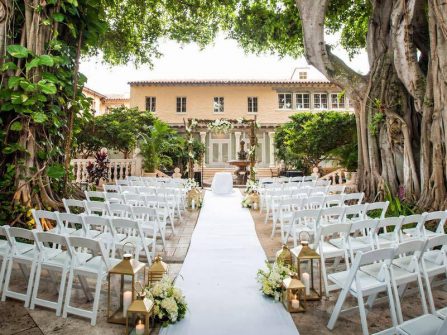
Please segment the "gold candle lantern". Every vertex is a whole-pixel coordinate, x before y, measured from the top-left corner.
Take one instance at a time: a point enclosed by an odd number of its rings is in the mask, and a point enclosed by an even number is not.
[[[282,247],[282,249],[277,252],[276,255],[276,261],[281,263],[286,266],[289,265],[291,266],[292,264],[292,254],[290,250],[286,244],[285,243]]]
[[[132,255],[128,253],[123,255],[123,260],[111,269],[108,274],[108,303],[107,314],[108,318],[107,321],[111,323],[125,324],[126,322],[127,311],[132,302],[135,300],[135,284],[141,271],[142,271],[144,275],[145,264],[134,259],[132,259]],[[118,293],[119,301],[117,309],[112,307],[113,304],[111,290],[111,283],[115,277],[120,281],[120,287]]]
[[[297,274],[292,274],[291,277],[285,278],[282,285],[283,287],[283,292],[282,301],[285,307],[289,312],[294,313],[301,312],[305,312],[306,308],[306,300],[305,287],[303,283],[299,280]]]
[[[308,243],[309,236],[305,239],[301,238],[302,233],[300,235],[301,245],[291,250],[292,254],[296,260],[296,266],[298,277],[305,286],[306,300],[321,300],[322,294],[322,284],[321,261],[320,255],[313,249],[309,247],[309,241]],[[315,264],[317,268],[313,268]]]
[[[161,280],[164,275],[168,273],[168,265],[164,262],[163,261],[161,256],[156,256],[152,264],[149,268],[148,273],[148,285],[152,284]]]
[[[130,305],[127,311],[126,324],[126,335],[132,334],[133,335],[150,335],[150,317],[152,316],[153,312],[154,305],[153,301],[147,298],[144,291],[143,291],[137,295],[137,299]]]

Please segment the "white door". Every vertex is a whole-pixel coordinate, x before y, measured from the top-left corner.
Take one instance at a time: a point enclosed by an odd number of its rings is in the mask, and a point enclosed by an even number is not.
[[[210,157],[210,164],[212,164],[216,166],[222,166],[227,165],[227,163],[230,158],[229,152],[230,146],[229,140],[215,140],[211,143],[210,152],[211,150]]]

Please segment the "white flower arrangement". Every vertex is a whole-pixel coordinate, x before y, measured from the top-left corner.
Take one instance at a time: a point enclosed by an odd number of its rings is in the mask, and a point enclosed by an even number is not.
[[[230,121],[223,119],[216,119],[208,124],[208,129],[213,132],[216,133],[222,133],[226,134],[227,133],[232,129],[233,129],[233,125]]]
[[[186,182],[185,184],[185,188],[188,192],[194,189],[199,189],[199,184],[193,179],[189,178]]]
[[[285,278],[290,277],[293,272],[289,266],[286,266],[279,262],[275,262],[273,265],[266,261],[266,265],[267,269],[259,269],[257,275],[257,279],[261,285],[261,291],[267,296],[275,298],[278,301],[280,297],[282,289],[282,283]]]
[[[259,193],[259,183],[258,181],[254,181],[250,179],[247,182],[245,190],[245,194]]]
[[[184,318],[187,308],[187,304],[181,290],[175,287],[172,280],[166,275],[160,281],[146,288],[146,296],[154,302],[154,316],[156,320],[161,322],[163,327],[176,322]]]

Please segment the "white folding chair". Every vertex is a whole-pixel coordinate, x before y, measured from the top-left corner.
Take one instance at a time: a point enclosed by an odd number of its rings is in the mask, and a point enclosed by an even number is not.
[[[357,298],[363,335],[369,335],[367,320],[367,314],[365,308],[365,303],[364,298],[368,296],[368,304],[371,298],[382,292],[386,292],[388,298],[393,326],[397,326],[397,320],[393,296],[393,292],[390,277],[389,266],[393,258],[395,251],[393,248],[384,248],[386,249],[375,250],[364,253],[358,252],[349,270],[328,275],[330,280],[338,285],[342,289],[339,295],[327,326],[331,330],[333,330],[340,314],[344,303],[349,294]],[[375,263],[380,263],[383,275],[379,279],[359,270],[364,266]]]
[[[108,251],[110,251],[113,258],[115,257],[116,248],[116,244],[123,240],[127,236],[126,234],[117,232],[113,226],[109,217],[101,217],[93,215],[86,215],[81,217],[85,226],[88,227],[88,237],[91,238],[102,240]],[[95,236],[89,233],[94,230],[98,231],[100,233]]]
[[[85,195],[87,201],[105,201],[105,192],[93,191],[84,191]]]
[[[124,196],[125,204],[129,205],[134,206],[144,207],[146,204],[145,196],[143,195],[131,193],[125,193]]]
[[[124,194],[127,193],[137,194],[138,192],[138,188],[134,186],[120,186],[120,192]]]
[[[78,214],[86,212],[85,204],[83,200],[71,199],[65,199],[64,197],[63,201],[64,207],[66,212],[69,213]]]
[[[63,312],[63,317],[66,318],[68,314],[76,315],[90,319],[92,326],[96,325],[97,313],[98,313],[101,285],[106,278],[110,269],[122,260],[116,259],[110,259],[101,241],[82,237],[68,237],[73,259],[69,274]],[[73,282],[75,276],[88,277],[92,277],[96,280],[92,311],[78,307],[71,306]],[[90,251],[91,257],[86,261],[84,257],[86,248]]]
[[[330,185],[327,191],[329,195],[330,194],[344,194],[346,187],[345,185]]]
[[[399,217],[390,217],[379,220],[375,230],[374,229],[373,236],[376,248],[384,248],[393,247],[400,243],[400,229],[404,219],[404,215]]]
[[[5,231],[11,249],[5,277],[5,281],[2,294],[2,301],[5,301],[7,296],[8,297],[24,301],[24,306],[28,307],[30,302],[31,296],[37,261],[38,261],[38,252],[34,243],[36,230],[31,231],[31,230],[21,228],[11,227]],[[27,288],[26,293],[22,293],[14,291],[9,288],[14,262],[18,263],[20,269],[27,283]],[[55,252],[61,252],[54,248]],[[28,266],[30,270],[27,269]]]
[[[350,223],[357,221],[364,220],[365,218],[365,211],[366,205],[364,204],[353,204],[355,205],[345,206],[345,211],[344,216],[341,222]]]
[[[328,195],[324,198],[324,202],[323,207],[344,206],[343,205],[343,194],[330,194],[332,195]]]
[[[72,228],[70,235],[72,236],[89,237],[93,238],[100,234],[101,232],[95,229],[90,229],[90,227],[85,224],[82,218],[85,214],[77,215],[79,214],[63,213],[58,213],[58,218],[61,225]]]
[[[315,186],[330,186],[331,184],[331,180],[318,179],[317,181],[316,179]]]
[[[447,319],[443,320],[436,316],[432,314],[426,314],[404,322],[396,327],[397,334],[402,335],[443,335],[447,334]]]
[[[389,205],[389,201],[384,201],[386,202],[382,202],[368,203],[366,204],[365,213],[365,219],[369,219],[374,218],[381,219],[385,218],[386,213]]]
[[[344,258],[346,267],[349,270],[349,261],[347,243],[347,237],[350,231],[350,224],[340,223],[334,223],[327,225],[320,225],[315,240],[316,250],[321,257],[321,268],[325,292],[327,296],[332,291],[338,289],[338,286],[334,284],[330,284],[328,280],[328,273],[326,265],[327,260],[334,259],[336,260],[335,264],[338,264],[338,259]],[[341,238],[343,242],[342,246],[338,247],[330,243],[329,241],[334,238]]]
[[[103,216],[109,215],[108,210],[108,206],[106,202],[93,201],[89,201],[85,200],[84,202],[85,204],[86,212],[88,215],[92,215]]]
[[[345,205],[350,205],[361,204],[363,200],[364,196],[364,193],[362,192],[360,193],[345,193],[343,196],[343,201]]]
[[[151,208],[147,207],[132,207],[132,210],[135,221],[136,220],[140,223],[144,233],[146,237],[153,237],[153,243],[152,252],[154,257],[156,253],[156,249],[157,235],[160,234],[162,245],[164,251],[166,250],[165,235],[165,229],[160,222],[159,218],[158,209]]]
[[[35,305],[42,306],[56,310],[56,315],[60,316],[62,311],[65,288],[68,272],[71,265],[71,253],[65,236],[47,232],[36,232],[36,244],[39,254],[37,265],[33,291],[30,305],[30,309],[34,309]],[[58,292],[58,298],[56,302],[38,297],[38,293],[42,270],[46,268],[54,285],[55,283],[55,277],[52,272],[61,272],[61,277],[59,286],[55,285],[56,289],[55,291]],[[61,251],[55,255],[54,251],[54,245],[58,245],[68,251]],[[47,247],[48,244],[53,244],[53,248]]]
[[[106,184],[104,186],[103,184],[104,191],[110,193],[119,193],[120,191],[120,189],[118,185],[114,185]]]
[[[107,202],[109,204],[116,203],[120,204],[124,203],[124,197],[122,194],[114,192],[105,192],[105,202]]]
[[[112,204],[108,204],[108,212],[111,217],[115,217],[131,219],[133,218],[132,210],[132,206],[131,205],[115,203],[110,203]]]
[[[121,187],[122,186],[130,186],[130,181],[126,180],[116,180],[115,182],[117,186]],[[121,188],[120,189],[121,191]]]
[[[139,261],[139,256],[142,251],[146,258],[148,263],[151,264],[152,259],[149,250],[155,240],[145,237],[141,224],[139,221],[122,218],[114,218],[110,220],[115,229],[123,231],[127,230],[128,232],[127,237],[122,240],[116,244],[116,247],[123,249],[126,244],[130,243],[135,246],[135,259]]]
[[[58,212],[54,212],[43,210],[38,210],[32,209],[31,211],[36,227],[37,230],[40,231],[48,230],[60,233],[64,233],[64,228],[59,226],[58,223],[58,218],[57,216]]]
[[[425,214],[415,214],[407,216],[404,217],[400,227],[395,227],[398,228],[399,237],[399,241],[402,242],[407,241],[412,239],[416,239],[422,236],[423,235],[409,235],[404,232],[409,229],[414,228],[423,224]]]
[[[324,204],[324,200],[325,196],[320,196],[310,196],[307,198],[303,198],[302,205],[303,209],[320,209],[322,208]]]
[[[427,290],[427,294],[430,308],[433,314],[437,314],[447,319],[447,307],[440,310],[436,310],[432,290],[432,282],[435,276],[442,275],[446,278],[447,276],[447,255],[446,251],[447,247],[447,235],[443,235],[435,236],[428,239],[425,247],[425,251],[421,259],[421,264],[422,272]]]
[[[321,209],[308,209],[306,210],[302,210],[294,211],[292,223],[289,227],[284,227],[286,233],[284,239],[287,242],[290,236],[292,236],[295,248],[298,244],[299,234],[304,231],[315,237],[315,235],[317,224],[320,214]]]
[[[4,278],[5,278],[6,267],[8,263],[8,260],[11,250],[10,244],[7,239],[7,233],[6,231],[11,227],[8,225],[3,225],[5,226],[0,226],[0,237],[4,239],[0,239],[0,256],[2,263],[0,269],[0,292],[2,291],[3,287]]]
[[[445,234],[444,228],[447,217],[447,212],[443,211],[434,211],[436,212],[424,213],[422,219],[418,223],[416,227],[412,228],[405,229],[403,230],[405,234],[416,237],[431,237]],[[436,227],[434,231],[427,229],[426,224],[430,222],[433,224],[434,222]]]
[[[346,208],[347,207],[339,207],[333,206],[335,207],[329,207],[323,208],[321,209],[319,218],[317,224],[317,230],[319,225],[327,224],[342,223],[345,216]]]
[[[310,197],[319,196],[323,196],[323,197],[327,195],[328,194],[328,190],[330,186],[313,186],[315,187],[311,188],[309,195]]]
[[[281,241],[286,244],[285,237],[289,227],[292,223],[292,221],[294,216],[294,212],[300,210],[302,199],[296,199],[292,197],[288,199],[282,200],[280,205],[279,212],[280,231],[281,235]],[[276,222],[273,222],[271,238],[273,238],[276,230]]]

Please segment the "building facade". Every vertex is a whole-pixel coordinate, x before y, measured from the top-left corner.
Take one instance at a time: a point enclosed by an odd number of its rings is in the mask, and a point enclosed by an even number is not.
[[[92,99],[91,108],[93,112],[94,110],[94,115],[97,116],[105,114],[109,112],[111,108],[121,107],[122,106],[129,107],[129,98],[122,96],[107,96],[89,88],[85,87],[84,86],[83,91],[84,95]]]
[[[308,79],[308,71],[296,71],[290,80],[151,80],[130,82],[130,107],[137,107],[141,110],[147,110],[153,112],[157,117],[182,131],[185,121],[190,118],[211,120],[220,119],[238,119],[242,117],[248,119],[256,118],[260,126],[256,134],[258,139],[257,158],[259,167],[272,167],[276,165],[274,154],[274,135],[276,127],[288,121],[290,116],[296,113],[305,111],[316,112],[328,110],[353,111],[348,98],[343,95],[339,87],[324,79]],[[204,127],[197,131],[206,148],[205,161],[205,166],[220,168],[229,166],[227,161],[236,159],[240,141],[244,140],[249,146],[249,129],[235,127],[227,134],[215,133]]]

